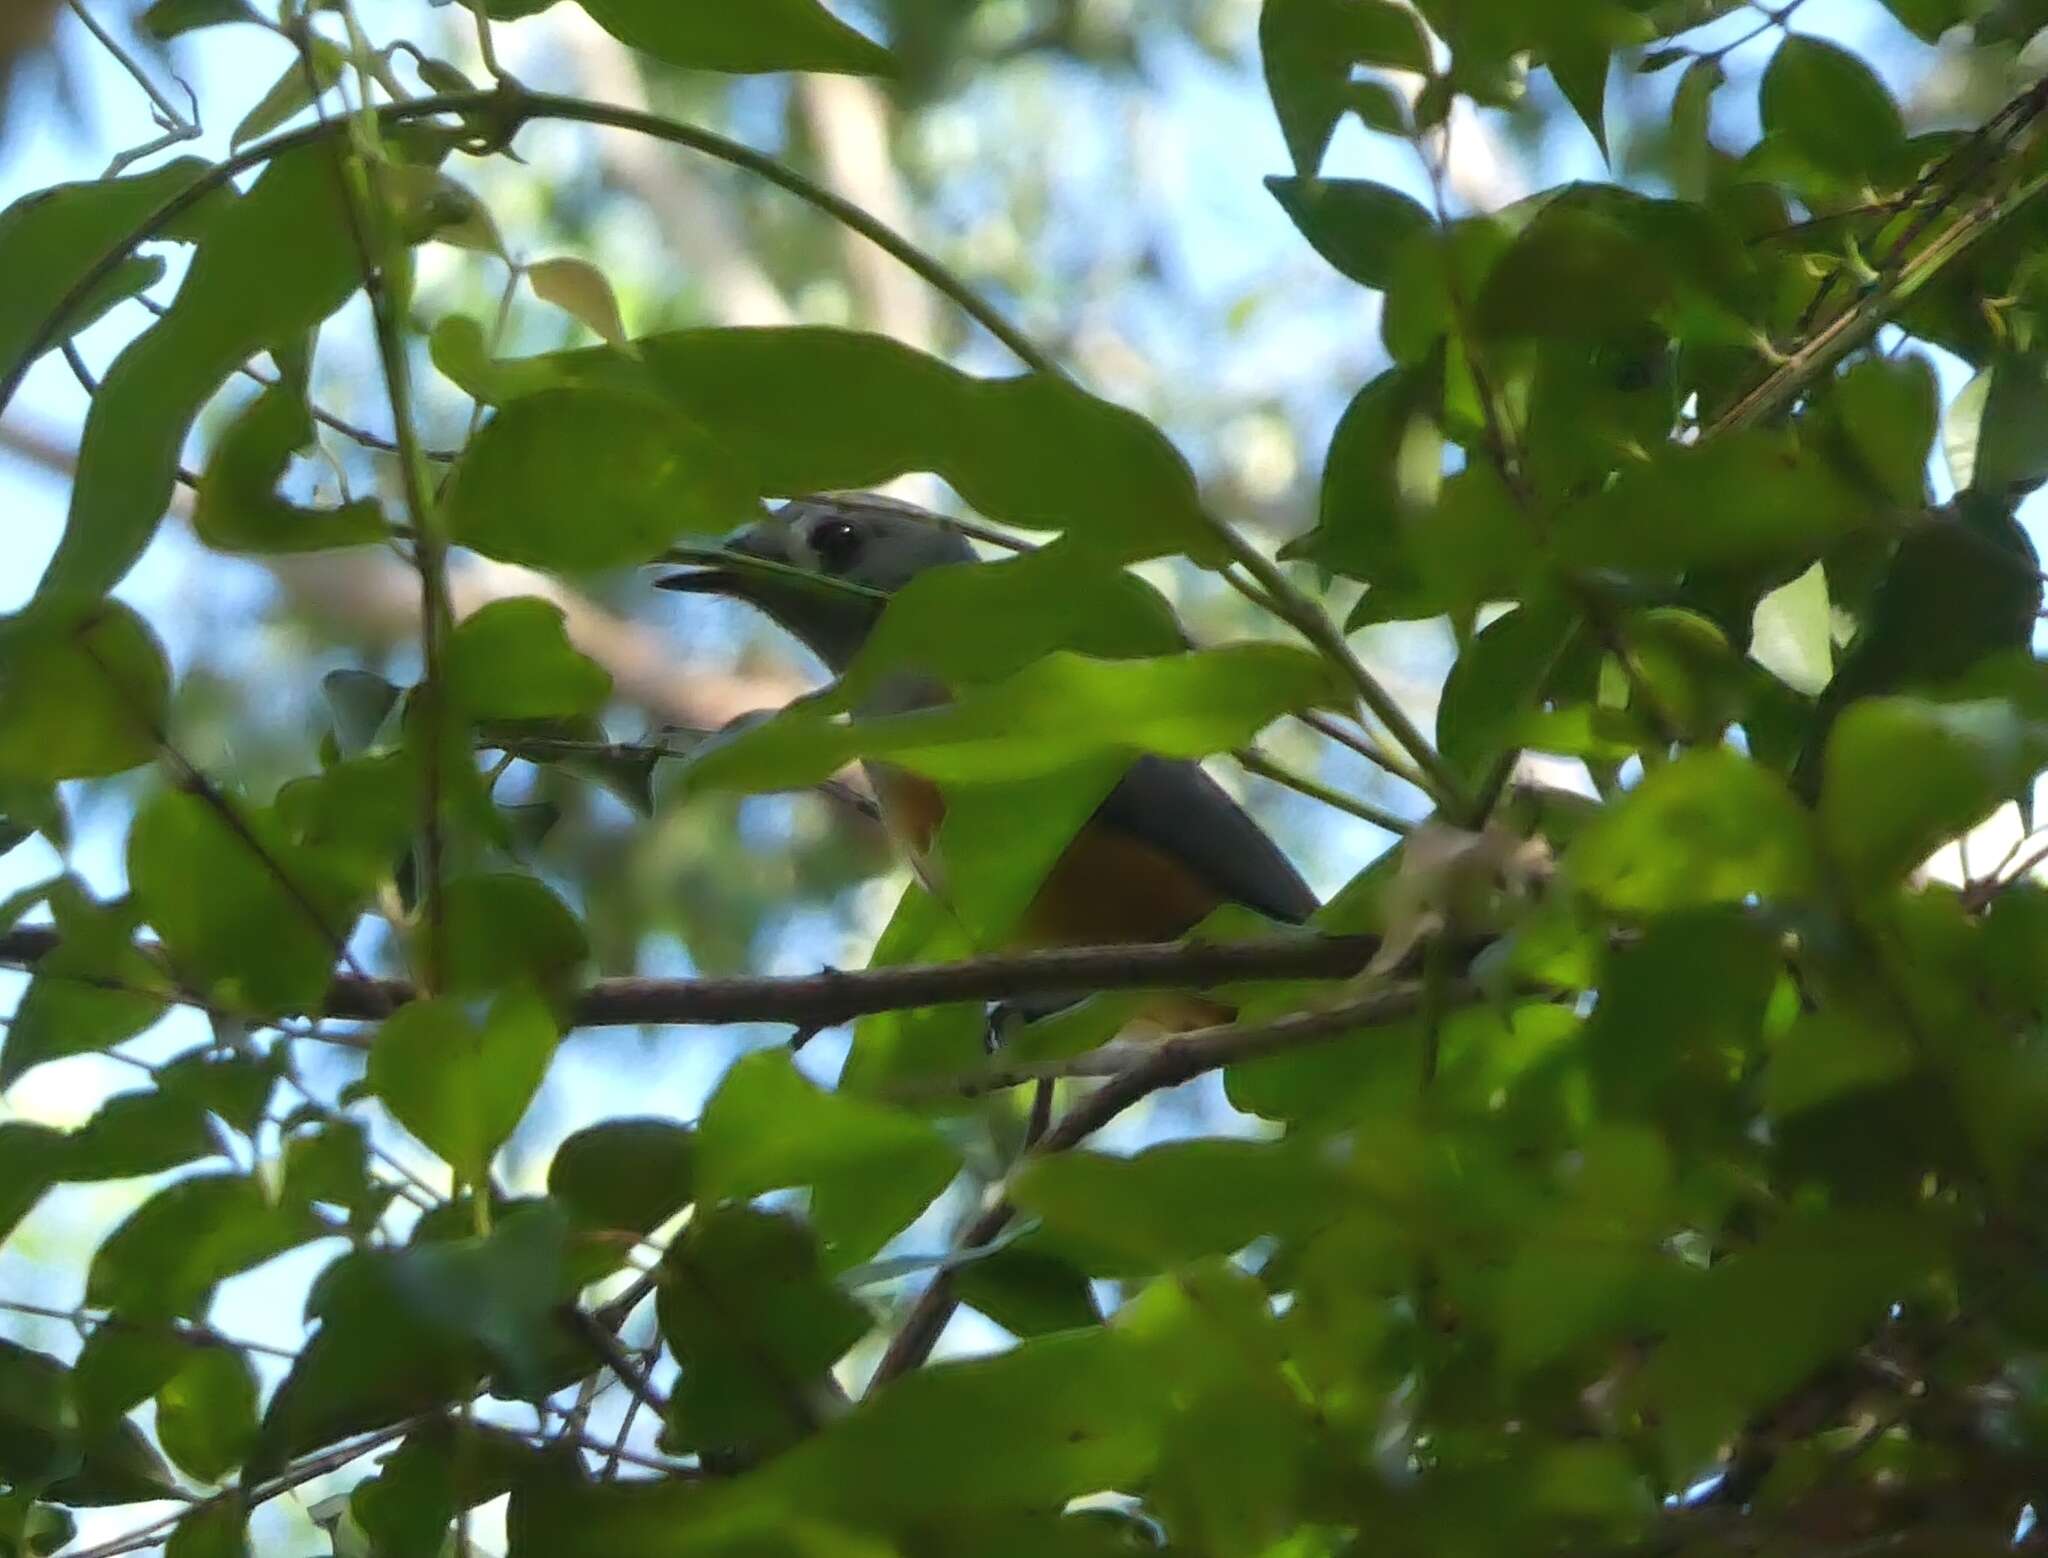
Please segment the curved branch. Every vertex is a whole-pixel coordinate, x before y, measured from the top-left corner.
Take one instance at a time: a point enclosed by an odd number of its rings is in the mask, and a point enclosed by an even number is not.
[[[488,127],[488,140],[502,144],[533,120],[554,119],[629,130],[715,157],[770,182],[870,240],[950,299],[1034,371],[1064,378],[1058,364],[951,270],[873,215],[765,154],[715,132],[646,112],[554,94],[534,93],[503,82],[497,90],[439,95],[381,106],[374,111],[382,128],[446,116],[467,118]],[[341,135],[349,121],[335,118],[267,138],[219,163],[162,203],[84,271],[37,330],[23,354],[0,381],[0,411],[11,402],[32,363],[53,345],[62,323],[135,249],[231,180],[288,152]]]

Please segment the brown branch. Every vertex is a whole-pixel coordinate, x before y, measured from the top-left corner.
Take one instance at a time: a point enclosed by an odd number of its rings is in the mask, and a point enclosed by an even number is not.
[[[1292,934],[1233,942],[1139,944],[985,956],[953,962],[787,977],[754,976],[695,979],[610,978],[594,981],[570,1005],[575,1027],[787,1023],[802,1028],[830,1027],[876,1012],[1032,995],[1151,989],[1206,989],[1239,982],[1287,980],[1339,980],[1360,974],[1380,946],[1377,937]],[[415,996],[408,981],[346,975],[333,982],[317,1017],[374,1022]],[[0,936],[0,967],[31,968],[59,945],[58,933],[46,927],[19,927]],[[190,992],[172,991],[171,999],[197,1005]],[[146,944],[138,950],[160,960],[158,949]],[[321,1035],[330,1042],[350,1043],[348,1036]]]
[[[1082,1099],[1043,1135],[1028,1156],[1040,1156],[1074,1148],[1145,1097],[1236,1062],[1334,1040],[1356,1030],[1404,1020],[1420,1009],[1423,994],[1419,984],[1381,988],[1356,1000],[1325,1009],[1294,1012],[1272,1021],[1224,1025],[1187,1033],[1161,1043],[1146,1056]],[[923,1364],[958,1306],[949,1270],[942,1268],[920,1297],[879,1363],[870,1389]],[[1015,1214],[1008,1201],[999,1201],[981,1214],[962,1235],[958,1248],[964,1252],[985,1246],[1002,1232]],[[1474,993],[1465,981],[1443,993],[1452,1000]]]
[[[652,1383],[647,1373],[623,1346],[615,1332],[603,1319],[569,1302],[556,1311],[561,1321],[616,1377],[636,1401],[650,1409],[663,1421],[667,1420],[668,1404]]]

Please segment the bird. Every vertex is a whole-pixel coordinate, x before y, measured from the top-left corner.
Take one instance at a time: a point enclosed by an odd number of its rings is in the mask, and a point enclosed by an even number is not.
[[[1176,941],[1222,905],[1239,904],[1281,924],[1304,925],[1321,904],[1281,848],[1197,762],[1139,753],[1053,865],[1007,940],[1004,951]],[[810,649],[836,677],[846,674],[895,592],[932,568],[979,565],[971,544],[936,515],[893,498],[866,492],[805,495],[727,537],[720,548],[736,565],[707,564],[657,580],[666,590],[728,597],[757,609]],[[893,765],[871,761],[865,765],[886,826],[929,883],[932,845],[947,809],[944,787]],[[950,692],[936,677],[912,671],[888,676],[862,696],[857,714],[897,713],[946,701]],[[1146,1016],[1150,1025],[1173,1032],[1227,1018],[1229,1009],[1201,999],[1155,1005]],[[817,580],[837,581],[854,589],[818,588]]]

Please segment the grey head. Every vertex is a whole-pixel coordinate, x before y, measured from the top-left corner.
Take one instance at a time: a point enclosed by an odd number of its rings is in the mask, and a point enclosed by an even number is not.
[[[718,594],[750,603],[803,642],[837,674],[846,671],[880,614],[887,596],[930,568],[977,561],[968,542],[928,511],[875,493],[818,494],[790,500],[773,516],[732,533],[722,544],[727,553],[859,587],[848,591],[807,587],[803,581],[777,578],[773,571],[713,565],[661,578],[659,586],[673,591]]]

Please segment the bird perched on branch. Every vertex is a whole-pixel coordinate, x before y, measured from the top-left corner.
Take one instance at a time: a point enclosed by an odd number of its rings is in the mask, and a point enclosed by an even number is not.
[[[1012,946],[1041,948],[1176,940],[1223,904],[1241,904],[1282,923],[1302,924],[1320,907],[1315,896],[1273,840],[1194,762],[1139,755],[1051,868],[1009,939]],[[967,541],[926,511],[873,494],[804,497],[726,539],[724,550],[733,559],[663,578],[665,589],[726,596],[750,603],[799,639],[838,676],[847,672],[895,591],[930,569],[979,561]],[[943,896],[943,865],[932,860],[933,845],[948,802],[941,785],[884,762],[866,764],[888,828]],[[890,675],[861,701],[860,713],[893,713],[946,701],[948,690],[928,674]],[[1177,1026],[1217,1020],[1218,1008],[1197,1003]],[[853,588],[819,589],[821,578]]]

